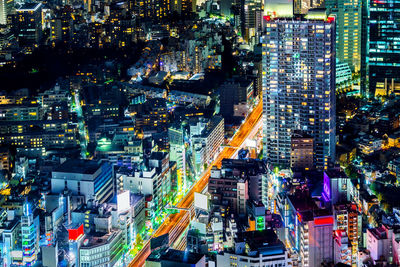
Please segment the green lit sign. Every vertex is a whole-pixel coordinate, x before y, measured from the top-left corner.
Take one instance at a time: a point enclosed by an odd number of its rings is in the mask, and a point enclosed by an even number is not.
[[[264,230],[265,228],[265,217],[263,216],[258,216],[256,219],[256,230]]]

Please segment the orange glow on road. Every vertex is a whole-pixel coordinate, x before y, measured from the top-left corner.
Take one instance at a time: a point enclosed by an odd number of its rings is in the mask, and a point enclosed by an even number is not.
[[[194,201],[194,193],[203,191],[208,183],[212,166],[217,166],[220,168],[222,163],[222,159],[227,158],[231,158],[247,138],[254,128],[260,121],[262,117],[262,101],[260,101],[250,114],[229,143],[229,147],[224,147],[215,160],[203,175],[186,195],[178,204],[177,207],[182,208],[191,208]],[[179,213],[169,215],[169,219],[166,219],[158,228],[154,233],[153,237],[161,236],[169,232],[170,244],[173,244],[188,226],[190,221],[189,218],[189,213],[184,210]],[[138,253],[129,266],[143,266],[147,258],[150,254],[150,243],[148,240],[143,248]]]

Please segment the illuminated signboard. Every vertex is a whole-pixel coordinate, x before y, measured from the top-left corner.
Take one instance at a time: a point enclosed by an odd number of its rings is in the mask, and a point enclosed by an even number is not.
[[[327,216],[329,217],[320,217],[314,218],[314,224],[319,226],[326,225],[332,225],[334,223],[333,218],[332,216]]]
[[[80,237],[83,235],[84,235],[84,228],[82,223],[77,229],[68,229],[69,239],[69,240],[73,240],[75,241]]]
[[[324,201],[328,202],[329,201],[331,200],[331,192],[330,183],[330,179],[325,172],[324,174],[323,190],[322,194]]]
[[[265,228],[265,217],[263,216],[258,216],[256,220],[256,230],[264,230]]]

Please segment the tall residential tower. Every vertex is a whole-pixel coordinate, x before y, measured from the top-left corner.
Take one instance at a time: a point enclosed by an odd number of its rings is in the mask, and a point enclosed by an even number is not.
[[[263,64],[262,75],[263,83],[264,157],[273,164],[286,167],[290,166],[291,139],[295,130],[300,130],[311,136],[314,140],[314,165],[319,168],[326,168],[329,161],[333,161],[335,156],[335,24],[333,20],[323,20],[280,19],[266,23],[266,34],[262,37],[263,53]]]

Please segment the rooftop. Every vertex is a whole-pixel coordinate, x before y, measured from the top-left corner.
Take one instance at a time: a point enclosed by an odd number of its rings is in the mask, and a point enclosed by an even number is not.
[[[85,174],[93,174],[98,170],[100,166],[100,162],[99,161],[80,159],[71,159],[67,160],[54,170],[56,171],[54,172],[76,173]]]
[[[159,250],[155,251],[148,257],[146,261],[158,262],[163,261],[169,261],[177,263],[196,264],[205,256],[201,254],[171,249],[166,249],[168,250],[162,249],[164,250]]]
[[[81,247],[83,249],[87,248],[89,249],[98,246],[104,245],[110,243],[120,232],[120,230],[114,230],[109,233],[106,234],[102,233],[98,233],[96,232],[86,236]]]
[[[279,240],[276,234],[273,229],[267,229],[260,231],[253,231],[241,232],[237,233],[237,237],[235,239],[235,243],[244,242],[249,246],[251,252],[256,251],[263,255],[277,255],[281,254],[285,252],[285,247],[283,243]]]
[[[17,12],[34,11],[35,11],[40,8],[42,4],[40,3],[24,3],[20,8],[16,10]]]

